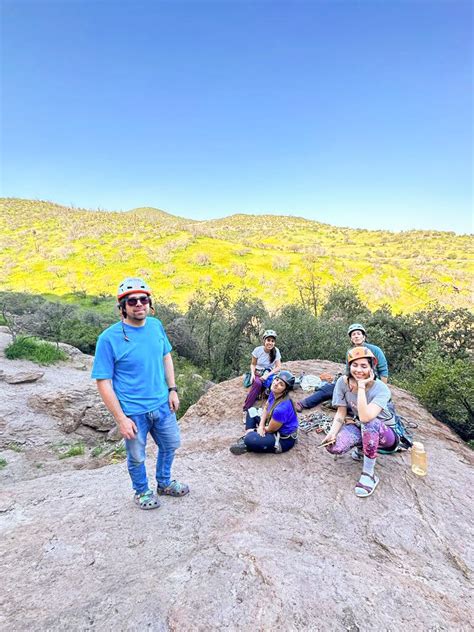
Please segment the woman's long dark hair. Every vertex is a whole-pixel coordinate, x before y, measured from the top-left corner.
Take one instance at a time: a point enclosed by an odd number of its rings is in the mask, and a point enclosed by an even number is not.
[[[269,355],[269,357],[272,364],[275,360],[276,356],[276,346],[275,346],[270,350]]]

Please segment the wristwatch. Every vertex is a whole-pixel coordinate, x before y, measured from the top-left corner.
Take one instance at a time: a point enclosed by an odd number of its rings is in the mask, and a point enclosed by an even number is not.
[[[178,393],[178,388],[175,386],[173,386],[168,388],[168,392],[172,392],[173,391],[177,393]]]

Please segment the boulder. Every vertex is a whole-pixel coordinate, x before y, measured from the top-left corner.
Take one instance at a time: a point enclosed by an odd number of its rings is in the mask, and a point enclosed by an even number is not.
[[[2,379],[8,383],[13,384],[32,383],[37,381],[44,376],[44,371],[37,371],[19,372],[12,374],[7,374],[2,371],[0,375],[0,379]]]
[[[67,434],[76,431],[81,425],[86,426],[100,432],[108,432],[116,426],[114,420],[103,404],[94,384],[90,383],[82,389],[62,390],[32,395],[28,399],[28,406],[36,412],[46,413],[56,419],[60,429]]]
[[[373,496],[360,500],[353,492],[362,467],[347,455],[336,459],[317,447],[322,438],[314,432],[301,433],[297,447],[283,455],[230,454],[229,445],[242,434],[242,404],[245,394],[240,377],[214,386],[181,418],[182,442],[173,467],[173,476],[190,484],[191,493],[183,498],[163,497],[161,509],[143,512],[134,505],[125,463],[94,470],[63,471],[32,480],[0,481],[6,500],[0,507],[0,551],[5,582],[0,582],[0,628],[19,630],[156,630],[323,631],[472,630],[472,564],[472,452],[456,435],[429,415],[410,394],[393,387],[394,403],[406,418],[417,423],[416,438],[424,442],[429,456],[429,474],[423,479],[411,473],[408,453],[379,457],[377,469],[381,482]],[[337,370],[338,366],[328,362],[306,361],[285,364],[297,374]],[[75,404],[66,398],[61,406],[50,400],[57,413],[74,416]],[[156,450],[150,441],[147,465],[152,484]],[[298,400],[306,395],[298,390],[292,396]]]

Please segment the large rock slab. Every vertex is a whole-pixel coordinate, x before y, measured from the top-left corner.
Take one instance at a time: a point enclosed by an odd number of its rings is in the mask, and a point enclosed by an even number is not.
[[[9,384],[17,384],[32,383],[37,381],[44,376],[44,371],[20,371],[14,374],[10,374],[0,371],[0,378]]]
[[[30,481],[8,481],[2,486],[5,500],[0,506],[0,543],[5,581],[0,583],[0,628],[19,630],[164,630],[177,631],[240,630],[324,631],[472,630],[470,600],[472,593],[472,452],[448,429],[431,417],[412,396],[394,387],[395,404],[406,417],[418,423],[417,436],[426,445],[430,461],[428,477],[418,479],[410,470],[408,453],[381,457],[377,466],[381,481],[373,496],[359,500],[352,490],[362,467],[347,455],[336,459],[318,448],[320,434],[302,434],[298,446],[287,454],[233,456],[227,448],[242,432],[241,408],[244,394],[240,378],[212,387],[181,420],[183,444],[175,459],[174,475],[190,484],[191,493],[182,499],[164,498],[160,510],[143,512],[133,505],[125,462],[97,470],[59,472]],[[286,365],[296,372],[316,373],[337,368],[337,364],[308,361]],[[150,445],[148,467],[152,481],[155,450]]]
[[[114,419],[104,406],[94,384],[89,383],[82,389],[62,390],[33,395],[28,398],[28,406],[37,412],[48,414],[56,419],[59,427],[63,432],[68,433],[76,431],[81,424],[102,432],[108,432],[115,427]]]

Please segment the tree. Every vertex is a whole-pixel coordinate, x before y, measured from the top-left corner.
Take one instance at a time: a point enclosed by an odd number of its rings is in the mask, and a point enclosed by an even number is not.
[[[336,285],[331,288],[329,292],[324,306],[321,313],[321,316],[329,319],[342,320],[349,324],[366,318],[370,315],[370,311],[366,305],[362,302],[358,295],[357,290],[352,286],[347,284],[345,285]]]
[[[14,342],[19,334],[29,334],[33,333],[29,325],[37,312],[46,302],[42,297],[25,293],[9,292],[0,292],[0,313],[5,325],[8,329]]]
[[[318,317],[322,307],[322,296],[323,294],[320,277],[316,275],[314,268],[307,272],[309,273],[303,278],[299,278],[295,281],[295,285],[298,291],[299,300],[303,308],[311,311],[315,317]]]
[[[436,418],[450,426],[466,441],[474,440],[474,367],[471,361],[458,359],[454,360],[444,357],[436,343],[430,343],[423,356],[416,361],[412,371],[405,374],[402,380],[398,380],[400,385],[412,391]]]

